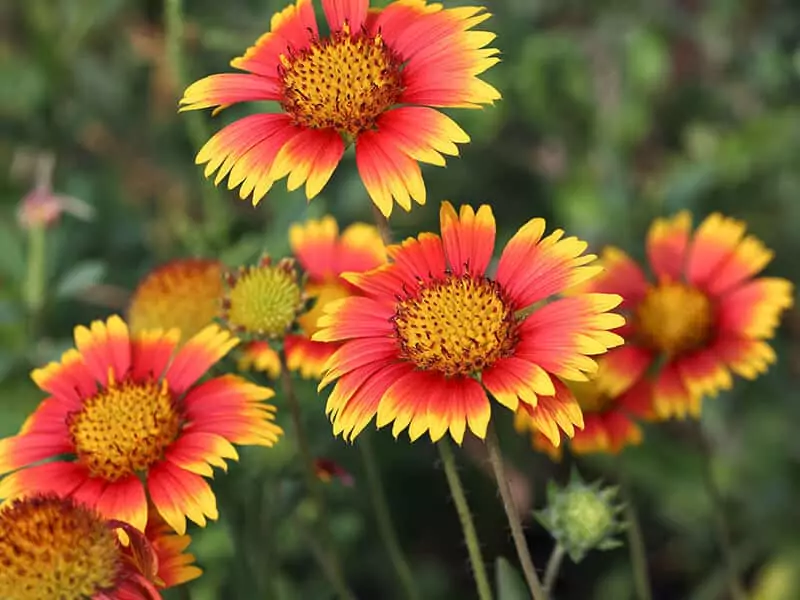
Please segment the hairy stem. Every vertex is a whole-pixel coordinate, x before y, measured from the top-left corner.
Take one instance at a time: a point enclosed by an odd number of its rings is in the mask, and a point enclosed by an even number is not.
[[[479,600],[492,600],[493,596],[486,570],[482,557],[479,542],[471,514],[457,468],[455,460],[449,441],[445,437],[437,444],[441,457],[446,477],[457,511],[464,535],[477,588]]]
[[[510,527],[517,554],[528,586],[534,600],[548,600],[538,576],[525,537],[518,511],[516,507],[506,475],[500,448],[494,427],[490,422],[486,443],[490,461],[501,497],[503,505]]]

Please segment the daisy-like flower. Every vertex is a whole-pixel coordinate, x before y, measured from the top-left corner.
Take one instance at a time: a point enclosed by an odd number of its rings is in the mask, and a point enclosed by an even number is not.
[[[607,248],[602,257],[605,269],[603,274],[588,284],[592,291],[618,293],[625,299],[622,307],[630,316],[627,326],[619,332],[626,338],[626,345],[609,353],[605,358],[611,393],[627,388],[658,361],[663,363],[653,383],[653,407],[660,418],[698,416],[702,398],[732,387],[732,373],[751,379],[765,372],[776,356],[766,340],[773,337],[783,311],[793,304],[793,285],[785,279],[770,277],[754,278],[772,259],[773,254],[753,235],[745,235],[746,223],[715,213],[706,218],[692,235],[691,214],[682,212],[671,218],[655,220],[647,236],[647,253],[655,281],[651,284],[633,260],[617,248]]]
[[[222,129],[198,152],[197,163],[206,163],[205,176],[216,174],[216,184],[227,176],[230,190],[239,185],[242,200],[251,195],[256,205],[278,179],[288,176],[288,189],[295,190],[305,182],[305,194],[310,200],[323,189],[343,155],[346,145],[354,141],[357,167],[369,195],[384,215],[390,216],[394,200],[407,211],[414,201],[423,205],[427,195],[418,162],[444,166],[444,155],[457,156],[457,144],[469,142],[469,136],[453,121],[435,108],[477,108],[501,98],[498,91],[477,77],[499,61],[496,49],[486,47],[496,37],[493,33],[471,30],[491,16],[479,7],[444,8],[440,3],[429,4],[424,0],[398,0],[381,9],[369,9],[369,0],[321,0],[330,34],[320,36],[311,0],[298,0],[273,17],[270,31],[230,65],[247,73],[212,75],[191,84],[180,101],[182,111],[216,107],[215,112],[236,103],[255,101],[279,102],[281,112],[247,116]]]
[[[216,497],[203,477],[213,476],[212,467],[226,468],[226,459],[237,459],[233,444],[272,446],[283,432],[274,422],[274,407],[263,402],[274,393],[231,374],[198,383],[199,379],[239,341],[215,325],[208,326],[177,350],[179,330],[153,330],[130,336],[127,325],[116,315],[104,322],[95,320],[89,328],[80,325],[75,331],[76,348],[63,353],[62,360],[33,371],[32,378],[49,395],[29,418],[18,435],[0,440],[0,499],[47,492],[73,497],[96,509],[105,517],[126,522],[143,532],[148,519],[148,497],[165,521],[179,534],[186,532],[186,517],[201,526],[217,516]],[[41,462],[68,454],[63,459]]]
[[[343,272],[363,272],[376,267],[386,262],[386,251],[378,230],[373,226],[361,223],[352,224],[340,234],[335,218],[327,216],[322,219],[292,225],[289,232],[291,249],[306,276],[305,293],[313,302],[312,308],[298,317],[299,333],[286,335],[285,346],[287,365],[290,370],[299,372],[303,378],[321,378],[324,364],[337,348],[337,344],[313,341],[311,337],[318,330],[317,321],[329,302],[347,297],[359,291],[341,277]],[[276,375],[280,367],[276,353],[266,344],[255,342],[244,349],[244,365]]]
[[[579,454],[600,453],[618,453],[626,446],[639,444],[642,440],[642,432],[636,420],[652,418],[650,385],[644,379],[640,379],[629,389],[617,396],[613,396],[604,391],[602,383],[605,361],[600,358],[598,373],[590,382],[570,382],[568,386],[575,396],[584,416],[584,426],[582,430],[578,430],[569,442],[572,451]],[[545,452],[555,460],[561,460],[561,446],[554,446],[549,438],[536,429],[531,418],[531,408],[522,402],[515,416],[515,427],[520,432],[530,432],[533,446],[538,450]]]
[[[5,600],[38,600],[56,598],[63,600],[161,600],[159,590],[172,586],[165,580],[152,577],[162,570],[157,566],[158,558],[150,541],[139,531],[125,523],[107,520],[94,510],[72,499],[48,494],[28,496],[4,504],[0,510],[0,596]],[[121,528],[129,542],[127,547],[122,546],[117,533]]]
[[[221,263],[215,260],[197,259],[178,259],[165,264],[155,269],[143,278],[133,294],[128,311],[128,321],[133,334],[152,329],[180,329],[182,341],[187,340],[212,322],[219,315],[223,288]]]
[[[558,378],[582,381],[598,367],[591,357],[623,342],[621,337],[608,331],[623,324],[623,317],[609,312],[622,300],[613,294],[580,294],[539,304],[599,272],[600,267],[588,266],[597,257],[583,254],[587,244],[558,230],[544,238],[545,222],[533,218],[514,235],[503,251],[494,277],[486,273],[494,250],[495,222],[490,206],[481,206],[477,212],[464,205],[458,215],[450,203],[444,202],[440,211],[441,237],[427,232],[388,248],[390,263],[363,274],[347,273],[343,277],[363,293],[327,304],[314,340],[344,343],[328,361],[319,389],[337,380],[326,405],[336,434],[352,440],[376,414],[378,428],[392,423],[395,436],[407,428],[413,441],[427,431],[434,442],[448,432],[460,444],[467,427],[477,436],[484,439],[492,410],[486,392],[514,412],[522,402],[531,406],[534,424],[556,444],[560,442],[559,427],[570,437],[583,423],[581,411],[571,391]]]

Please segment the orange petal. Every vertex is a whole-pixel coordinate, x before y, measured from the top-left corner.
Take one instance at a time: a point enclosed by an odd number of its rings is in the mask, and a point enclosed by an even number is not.
[[[747,337],[757,339],[765,339],[773,337],[779,324],[782,313],[793,305],[793,284],[787,280],[778,278],[758,278],[739,287],[722,297],[719,303],[717,318],[717,327],[727,335],[735,337]]]
[[[668,363],[662,368],[655,381],[653,388],[653,405],[658,418],[667,419],[673,417],[684,419],[690,414],[694,415],[700,413],[701,398],[692,396],[684,383],[674,363]]]
[[[394,313],[393,309],[370,298],[356,296],[330,302],[325,307],[325,314],[318,319],[317,324],[320,329],[313,335],[312,340],[320,342],[335,342],[355,338],[384,336],[392,332],[394,327],[391,318]]]
[[[205,528],[207,518],[215,521],[218,517],[215,495],[202,477],[184,470],[167,462],[161,462],[149,470],[147,481],[147,487],[150,493],[150,497],[157,510],[171,528],[182,536],[186,530],[186,518]]]
[[[484,385],[496,400],[511,410],[516,412],[520,400],[533,406],[537,404],[539,395],[553,395],[555,391],[550,375],[539,365],[517,357],[510,357],[500,359],[482,373],[481,380]]]
[[[493,255],[496,231],[495,220],[490,206],[482,205],[476,213],[470,205],[462,205],[458,215],[450,202],[443,202],[440,214],[441,234],[447,260],[454,274],[459,276],[466,272],[478,277],[483,276]]]
[[[166,372],[165,378],[168,382],[171,391],[176,394],[180,394],[186,391],[216,363],[238,344],[239,340],[216,325],[210,325],[185,343]]]
[[[207,76],[191,84],[185,91],[179,102],[181,111],[194,110],[232,105],[237,103],[255,101],[280,101],[283,92],[280,81],[276,78],[270,78],[247,74],[235,74],[228,73]]]
[[[126,523],[143,532],[147,523],[148,509],[147,501],[142,483],[135,474],[114,482],[109,482],[96,502],[95,509],[107,519],[115,519]]]
[[[287,187],[289,191],[294,191],[306,182],[305,190],[307,199],[310,200],[317,196],[331,177],[345,150],[344,142],[338,133],[331,129],[304,129],[283,146],[275,158],[269,177],[276,181],[288,175]]]
[[[164,374],[177,346],[181,336],[180,330],[174,329],[167,331],[158,329],[143,331],[136,335],[132,342],[132,377],[137,380],[158,379]]]
[[[582,413],[577,401],[569,388],[554,377],[553,382],[555,394],[551,396],[540,396],[538,402],[535,407],[527,403],[520,403],[518,411],[523,412],[531,427],[545,435],[552,445],[556,447],[560,446],[561,440],[561,431],[565,432],[568,437],[572,437],[575,432],[575,427],[582,428],[584,424]]]
[[[648,283],[640,267],[623,251],[614,247],[606,247],[601,254],[600,260],[603,270],[596,276],[589,279],[583,284],[578,286],[580,290],[587,291],[619,294],[623,299],[622,308],[631,308],[640,302],[647,292]]]
[[[323,374],[325,364],[334,353],[339,345],[335,343],[316,342],[299,335],[286,336],[285,347],[287,365],[290,370],[297,372],[305,379],[320,379]]]
[[[686,277],[688,282],[705,291],[708,284],[718,271],[733,254],[744,234],[746,227],[744,222],[725,217],[718,213],[713,213],[698,226],[688,252],[686,268]]]
[[[66,421],[62,421],[61,432],[29,433],[0,439],[0,475],[48,458],[53,458],[59,455],[73,452],[74,448],[66,425]]]
[[[680,281],[686,264],[687,248],[691,227],[691,214],[687,211],[682,211],[673,217],[656,219],[651,226],[647,236],[647,254],[654,273],[659,280]]]
[[[355,34],[361,31],[367,16],[367,12],[369,5],[369,0],[322,0],[322,5],[329,27],[332,32],[341,31],[347,25],[350,31]]]
[[[117,382],[127,374],[131,364],[131,345],[128,327],[118,315],[110,316],[106,321],[93,321],[89,329],[83,326],[76,327],[74,333],[76,346],[82,355],[86,366],[94,379],[104,385],[108,383],[109,372]]]

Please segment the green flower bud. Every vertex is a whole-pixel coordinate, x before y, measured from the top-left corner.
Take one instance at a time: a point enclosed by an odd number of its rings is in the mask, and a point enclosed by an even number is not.
[[[603,489],[601,481],[588,485],[574,474],[567,487],[560,488],[552,482],[548,487],[548,504],[547,508],[535,514],[537,518],[576,563],[583,559],[588,552],[594,549],[605,550],[617,547],[621,543],[613,537],[625,528],[625,524],[618,519],[623,507],[616,502],[617,489],[609,487]]]

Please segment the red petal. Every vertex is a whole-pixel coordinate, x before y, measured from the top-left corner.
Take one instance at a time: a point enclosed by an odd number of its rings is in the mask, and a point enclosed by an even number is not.
[[[181,394],[187,390],[217,362],[238,344],[239,340],[216,325],[210,325],[186,342],[177,355],[167,371],[165,378],[168,382],[171,391],[176,394]]]
[[[326,365],[326,372],[319,385],[320,390],[334,380],[350,372],[374,362],[384,362],[398,357],[399,351],[396,341],[389,338],[374,337],[376,338],[360,338],[345,342],[329,358]]]
[[[598,275],[586,281],[583,290],[588,291],[618,294],[623,297],[622,308],[632,308],[642,300],[647,292],[648,283],[640,267],[623,251],[613,247],[607,247],[602,252],[600,261],[603,269]]]
[[[0,439],[0,473],[5,473],[43,460],[74,451],[74,447],[65,424],[62,420],[62,430],[54,433],[28,433],[11,437]]]
[[[682,211],[672,218],[655,219],[647,235],[647,249],[648,257],[654,273],[659,280],[681,281],[686,259],[686,253],[691,227],[691,217],[688,211]]]
[[[369,337],[385,337],[393,332],[394,326],[391,319],[394,314],[393,307],[381,304],[370,298],[354,296],[330,302],[325,307],[325,314],[318,319],[317,324],[319,329],[312,337],[313,341],[326,342],[336,342],[354,338]]]
[[[177,346],[181,334],[179,330],[175,329],[166,332],[158,330],[152,331],[144,331],[137,335],[132,342],[132,377],[136,380],[158,379],[163,376]]]
[[[712,280],[720,269],[733,254],[744,234],[746,226],[743,222],[722,216],[718,213],[713,213],[702,222],[697,229],[688,252],[688,257],[686,271],[688,282],[706,291],[708,283]]]
[[[95,509],[108,519],[115,519],[128,524],[142,532],[145,530],[148,514],[148,507],[143,485],[135,474],[115,482],[109,482],[96,502]]]
[[[317,196],[331,177],[345,150],[344,142],[338,133],[331,129],[303,129],[283,146],[275,158],[269,175],[274,181],[288,175],[287,187],[289,191],[294,191],[306,182],[306,196],[309,201]]]
[[[162,462],[153,467],[148,474],[147,486],[150,493],[150,498],[161,516],[178,534],[183,535],[186,530],[186,517],[203,528],[206,524],[206,518],[216,520],[218,516],[215,496],[211,489],[202,477],[181,469],[168,462]]]
[[[332,32],[343,30],[345,23],[349,25],[350,30],[354,35],[360,32],[365,22],[369,5],[369,0],[322,0],[322,4],[326,19]]]
[[[179,102],[182,111],[203,109],[230,105],[243,102],[258,101],[277,101],[281,99],[283,91],[280,80],[275,77],[264,77],[257,75],[228,73],[207,76],[191,84],[185,91]]]
[[[669,363],[662,368],[655,381],[653,388],[653,403],[656,414],[663,419],[674,417],[683,419],[689,414],[699,414],[701,403],[701,398],[692,396],[685,385],[675,364]]]
[[[448,264],[455,275],[459,276],[467,272],[476,277],[482,277],[491,260],[494,248],[496,229],[494,217],[490,206],[482,205],[476,214],[470,205],[461,205],[459,215],[449,202],[444,202],[440,211],[440,223],[443,243]]]
[[[511,410],[516,411],[520,400],[536,407],[538,395],[553,395],[555,392],[550,375],[539,365],[517,357],[509,357],[498,360],[490,367],[484,370],[481,377],[482,382],[496,400]]]
[[[400,244],[391,246],[386,250],[394,263],[394,267],[403,280],[403,284],[400,288],[395,290],[395,296],[405,291],[412,292],[418,287],[420,280],[428,281],[440,278],[445,274],[447,268],[442,240],[434,234],[428,233],[422,233],[416,238],[408,238]]]

